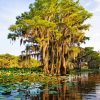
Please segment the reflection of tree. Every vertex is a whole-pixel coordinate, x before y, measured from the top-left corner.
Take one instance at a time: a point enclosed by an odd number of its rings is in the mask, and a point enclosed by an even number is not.
[[[80,95],[76,93],[78,93],[78,91],[77,87],[72,88],[74,87],[69,87],[66,83],[66,82],[61,83],[63,82],[61,81],[60,80],[54,89],[55,90],[59,91],[58,92],[57,94],[48,94],[45,92],[41,93],[41,100],[70,100],[74,99],[77,100],[81,100],[80,97]],[[47,90],[47,87],[46,88]],[[47,98],[46,99],[46,97],[47,97]]]
[[[79,81],[78,84],[78,88],[79,92],[83,94],[88,94],[92,92],[90,91],[94,91],[95,93],[95,87],[98,81],[99,78],[100,80],[100,73],[96,74],[98,73],[94,74],[96,73],[92,74],[91,73],[89,74],[88,75],[88,81],[86,80],[85,79],[83,83],[83,81]]]
[[[59,79],[58,77],[58,81],[55,85],[54,82],[49,83],[44,86],[43,88],[45,91],[40,93],[40,100],[82,100],[82,98],[84,95],[91,94],[92,91],[96,92],[95,91],[95,87],[99,80],[100,83],[100,73],[95,73],[97,74],[93,73],[94,74],[90,73],[90,74],[85,73],[85,74],[76,75],[70,76],[71,80],[68,82],[64,81],[64,78],[63,80],[59,80]],[[31,97],[30,96],[31,100],[39,100],[39,96],[35,97]],[[50,90],[56,91],[58,92],[53,94],[49,94],[49,92]]]

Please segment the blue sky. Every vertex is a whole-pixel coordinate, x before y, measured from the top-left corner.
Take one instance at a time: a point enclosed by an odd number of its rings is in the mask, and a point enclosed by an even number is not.
[[[22,49],[23,51],[24,47],[25,46],[20,46],[18,39],[15,43],[12,44],[7,38],[7,34],[9,33],[8,28],[11,24],[14,24],[16,20],[16,16],[20,15],[22,12],[27,11],[28,11],[29,4],[34,2],[34,0],[0,0],[0,54],[9,53],[17,55],[19,55]],[[91,24],[91,26],[90,30],[86,32],[88,37],[90,37],[90,41],[86,41],[88,42],[84,45],[81,46],[90,46],[94,47],[94,49],[98,51],[99,50],[100,52],[100,45],[99,47],[100,39],[100,27],[99,29],[100,25],[100,0],[80,0],[80,2],[86,9],[94,14],[94,15],[91,19],[87,20],[88,21],[86,22]]]

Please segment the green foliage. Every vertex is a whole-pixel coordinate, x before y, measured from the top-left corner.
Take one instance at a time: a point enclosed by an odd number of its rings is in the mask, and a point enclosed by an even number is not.
[[[16,56],[8,54],[1,54],[0,57],[0,67],[3,68],[1,67],[10,68],[16,67],[14,68],[18,67],[19,68],[28,68],[37,67],[41,65],[40,61],[38,61],[34,59],[32,59],[32,58],[28,60],[29,59],[22,59],[18,56]]]
[[[80,60],[80,64],[84,63],[83,66],[83,67],[86,66],[91,69],[92,68],[93,69],[100,68],[100,53],[96,51],[93,50],[93,47],[85,47],[87,48],[82,48],[80,53],[78,57],[78,60]]]
[[[14,67],[18,66],[18,57],[8,54],[4,54],[0,55],[0,67],[7,67],[5,68],[16,66]]]
[[[86,39],[84,30],[88,30],[90,26],[89,24],[84,24],[85,20],[86,20],[92,16],[93,15],[86,10],[80,5],[79,1],[69,0],[35,0],[34,4],[30,4],[29,9],[30,9],[29,12],[25,12],[16,18],[16,22],[15,25],[11,25],[9,29],[9,30],[13,32],[11,37],[8,38],[14,40],[17,38],[15,37],[21,37],[21,44],[24,43],[28,43],[28,46],[27,45],[26,48],[26,54],[34,55],[38,56],[39,54],[41,57],[41,62],[44,68],[44,72],[47,73],[54,73],[59,74],[61,68],[61,72],[62,72],[66,73],[66,69],[69,68],[74,65],[73,60],[75,60],[75,56],[76,58],[80,51],[79,45],[85,42]],[[28,47],[29,47],[28,50],[27,47]],[[36,52],[35,53],[35,54],[32,53]],[[30,44],[31,42],[31,46]]]

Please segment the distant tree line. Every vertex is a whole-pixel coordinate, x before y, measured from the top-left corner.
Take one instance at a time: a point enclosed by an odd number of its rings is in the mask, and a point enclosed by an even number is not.
[[[75,61],[76,65],[77,70],[78,69],[82,69],[81,68],[86,66],[87,68],[92,69],[96,69],[94,68],[99,69],[100,67],[100,53],[98,50],[98,52],[93,50],[95,49],[92,47],[84,47],[86,48],[81,48],[81,51],[78,55]]]
[[[100,54],[99,50],[98,52],[93,50],[93,47],[84,47],[86,48],[81,48],[80,52],[76,58],[71,62],[75,65],[71,66],[70,66],[69,70],[74,69],[100,69]],[[27,56],[16,56],[9,54],[0,54],[0,68],[15,68],[13,67],[21,68],[25,68],[40,67],[40,69],[42,65],[41,62],[32,58],[27,58]]]
[[[38,61],[32,58],[28,59],[30,58],[27,59],[24,55],[24,57],[20,56],[16,56],[8,54],[1,54],[0,57],[0,68],[4,67],[7,68],[11,68],[15,67],[22,68],[29,68],[36,67],[41,65],[40,61]]]

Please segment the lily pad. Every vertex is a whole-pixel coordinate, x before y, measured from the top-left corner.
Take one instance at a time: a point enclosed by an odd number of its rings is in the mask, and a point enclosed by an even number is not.
[[[2,92],[2,95],[10,95],[11,93],[11,91],[6,91]]]
[[[21,98],[13,98],[15,99],[11,99],[14,100],[21,100]]]
[[[57,94],[59,92],[55,91],[50,91],[47,93],[52,94]]]
[[[7,98],[4,96],[0,96],[0,100],[1,99]]]

